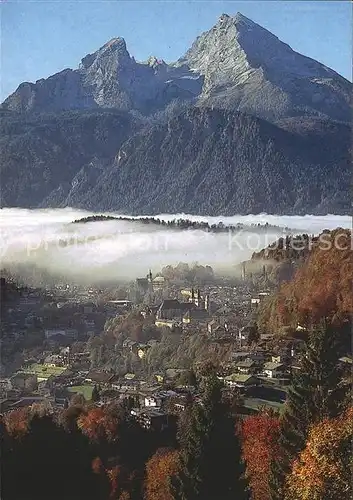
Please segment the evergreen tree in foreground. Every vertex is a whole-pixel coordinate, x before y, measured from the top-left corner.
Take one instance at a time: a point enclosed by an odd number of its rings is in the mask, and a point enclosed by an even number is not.
[[[91,399],[94,403],[95,402],[99,401],[100,397],[100,395],[98,387],[95,385],[92,391],[92,394]]]
[[[288,393],[284,412],[281,418],[280,439],[281,452],[276,461],[272,464],[271,493],[272,500],[282,500],[284,496],[284,489],[285,477],[290,471],[292,462],[304,448],[306,443],[310,426],[328,417],[335,417],[342,412],[347,393],[348,387],[342,384],[342,379],[338,361],[339,357],[338,344],[331,328],[324,325],[311,333],[301,361],[299,374],[294,375],[292,386]]]
[[[201,404],[194,403],[190,409],[181,420],[179,433],[180,451],[180,471],[172,483],[171,489],[173,498],[177,500],[239,500],[245,498],[245,484],[242,478],[243,474],[243,468],[240,443],[235,431],[235,423],[230,414],[230,407],[222,398],[222,386],[215,376],[210,376],[207,381],[203,398]]]

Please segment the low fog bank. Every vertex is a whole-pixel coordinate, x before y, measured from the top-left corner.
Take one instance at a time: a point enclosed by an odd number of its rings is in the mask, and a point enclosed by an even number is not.
[[[67,208],[63,209],[29,209],[5,208],[0,210],[0,236],[1,268],[33,267],[55,276],[63,276],[69,281],[96,283],[130,280],[140,276],[145,276],[150,268],[156,273],[165,265],[175,265],[180,262],[210,265],[217,273],[235,275],[237,264],[251,257],[252,253],[260,250],[284,235],[284,230],[271,228],[268,232],[257,231],[255,227],[235,234],[221,233],[209,233],[199,230],[174,230],[130,221],[104,221],[81,224],[70,224],[75,220],[92,215],[99,215],[92,212]],[[205,221],[211,224],[235,225],[240,222],[245,225],[266,223],[292,229],[292,233],[304,232],[315,235],[324,229],[333,229],[337,227],[351,228],[351,220],[349,216],[328,215],[324,217],[309,216],[277,216],[264,214],[226,217],[204,217],[185,214],[162,214],[153,217],[168,221],[175,219],[187,219],[193,221]],[[125,216],[116,212],[103,215]]]

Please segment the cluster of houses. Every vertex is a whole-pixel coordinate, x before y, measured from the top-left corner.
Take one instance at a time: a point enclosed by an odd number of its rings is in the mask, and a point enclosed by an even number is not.
[[[296,358],[294,356],[294,350],[292,347],[291,351],[293,356],[292,360],[288,355],[271,355],[269,351],[238,352],[234,353],[234,361],[230,363],[229,368],[233,372],[222,378],[227,386],[232,387],[245,388],[261,384],[269,380],[275,383],[285,385],[289,383],[292,372],[293,362]]]
[[[156,327],[166,327],[176,332],[185,333],[197,331],[207,333],[214,338],[236,338],[247,341],[248,337],[246,326],[253,317],[258,305],[270,292],[262,291],[256,294],[250,292],[245,283],[237,287],[223,286],[207,286],[203,292],[198,288],[176,288],[172,290],[174,298],[165,298],[155,305],[151,301],[142,311],[143,316],[153,316]],[[151,295],[151,300],[155,296]]]
[[[230,353],[229,360],[223,364],[218,376],[229,390],[235,390],[245,397],[261,397],[262,402],[267,389],[278,390],[278,400],[282,402],[284,390],[298,366],[299,341],[287,341],[283,347],[274,348],[271,342],[271,335],[261,335],[256,343],[251,342],[252,329],[250,325],[259,304],[269,294],[268,290],[252,291],[245,282],[235,286],[209,285],[203,289],[176,287],[169,294],[165,277],[149,275],[145,278],[139,278],[136,283],[137,290],[151,300],[143,307],[128,299],[97,301],[92,290],[81,291],[62,288],[54,294],[35,289],[25,290],[6,307],[2,319],[3,334],[1,340],[2,355],[13,348],[14,343],[20,347],[23,339],[37,335],[43,347],[34,349],[31,357],[8,373],[3,373],[0,382],[1,412],[43,400],[54,407],[66,406],[73,394],[81,394],[90,401],[94,387],[99,393],[99,400],[94,404],[105,404],[117,399],[128,398],[132,400],[131,417],[137,419],[144,427],[162,430],[172,424],[173,416],[184,410],[189,398],[198,398],[193,388],[178,385],[180,375],[185,371],[177,366],[149,376],[142,370],[131,371],[122,375],[113,369],[105,369],[98,363],[92,364],[88,339],[99,335],[103,330],[106,321],[135,308],[156,327],[184,336],[190,334],[201,333],[208,336],[211,346],[226,343]],[[112,355],[129,357],[132,353],[141,367],[145,364],[145,357],[151,347],[160,340],[154,338],[144,342],[139,342],[129,337],[130,331],[125,331],[122,343],[118,343],[112,351]],[[167,295],[155,304],[154,299],[161,292]],[[72,344],[82,342],[81,349],[71,349]],[[351,367],[351,358],[347,357],[342,363]]]
[[[28,360],[13,373],[4,375],[0,380],[0,397],[16,403],[22,398],[37,397],[53,397],[58,390],[68,397],[83,388],[98,386],[102,389],[102,398],[106,399],[118,392],[119,397],[141,389],[147,382],[128,372],[123,378],[99,369],[91,370],[90,350],[86,347],[79,352],[75,351],[71,352],[70,346],[77,341],[86,342],[88,338],[103,332],[105,320],[127,312],[137,306],[130,300],[109,300],[97,302],[93,289],[81,290],[66,286],[59,286],[54,290],[22,289],[20,294],[11,302],[11,307],[7,308],[3,317],[5,333],[2,337],[2,347],[10,346],[10,341],[17,340],[21,346],[21,340],[35,334],[43,344],[42,349],[36,349],[32,359]],[[213,339],[228,338],[237,343],[240,338],[246,339],[245,325],[252,313],[251,295],[246,288],[237,289],[230,287],[210,286],[203,291],[198,288],[175,287],[174,298],[166,298],[156,305],[149,304],[140,312],[145,317],[153,315],[155,327],[166,327],[182,334],[205,332]],[[143,360],[151,346],[159,340],[152,339],[144,343],[138,342],[126,336],[119,350],[121,354],[133,353],[138,359]],[[167,281],[161,276],[153,278],[151,271],[148,276],[137,280],[137,288],[144,292],[151,293],[151,299],[160,291],[166,290]],[[172,377],[157,374],[156,379],[160,386]],[[256,375],[256,371],[243,372],[239,366],[237,376]],[[13,330],[16,338],[11,335]]]

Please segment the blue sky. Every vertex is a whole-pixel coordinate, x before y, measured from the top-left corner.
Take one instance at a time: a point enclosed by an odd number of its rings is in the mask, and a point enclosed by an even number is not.
[[[308,1],[300,0],[289,2],[283,0],[273,1],[206,1],[199,0],[187,1],[179,0],[169,1],[131,0],[127,1],[115,0],[50,0],[1,0],[1,76],[0,99],[2,100],[23,81],[35,81],[40,78],[44,78],[67,67],[76,68],[83,56],[96,50],[111,38],[121,36],[125,38],[129,52],[138,60],[145,60],[151,54],[170,62],[175,60],[182,55],[201,32],[210,29],[222,13],[233,15],[238,11],[271,31],[295,50],[320,61],[351,80],[351,41],[352,7],[349,1]]]

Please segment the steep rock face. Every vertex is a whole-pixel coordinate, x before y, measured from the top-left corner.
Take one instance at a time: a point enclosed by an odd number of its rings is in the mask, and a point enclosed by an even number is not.
[[[83,85],[87,93],[92,95],[95,102],[98,106],[105,107],[110,107],[128,110],[140,108],[140,102],[154,98],[157,86],[153,84],[154,76],[154,69],[150,65],[138,64],[128,53],[124,39],[120,38],[115,38],[106,44],[93,55],[90,54],[82,59],[79,71],[81,75]]]
[[[35,84],[26,82],[21,84],[16,91],[5,100],[2,107],[6,109],[21,113],[35,111],[50,111],[59,112],[59,111],[86,107],[91,108],[97,107],[94,100],[84,93],[81,83],[80,75],[76,72],[70,69],[66,69],[46,79],[38,80]]]
[[[351,131],[347,123],[351,117],[350,99],[352,84],[321,64],[297,53],[264,28],[239,14],[232,18],[223,14],[214,27],[201,35],[183,57],[171,65],[152,56],[145,62],[137,62],[129,55],[123,38],[115,38],[95,52],[84,57],[76,70],[67,69],[35,83],[24,83],[4,102],[0,111],[0,130],[1,206],[43,207],[74,206],[98,210],[120,210],[130,213],[186,212],[212,215],[255,212],[290,213],[348,213],[350,206]]]
[[[77,70],[68,69],[35,83],[24,83],[3,102],[3,108],[20,112],[37,111],[57,111],[70,109],[115,108],[122,110],[135,110],[147,115],[163,109],[173,100],[198,100],[198,104],[244,111],[272,121],[291,116],[313,116],[349,122],[351,118],[351,83],[330,69],[316,61],[297,53],[271,33],[241,14],[231,17],[223,14],[213,28],[198,37],[183,57],[173,64],[168,64],[153,57],[142,64],[129,55],[123,38],[114,38],[94,53],[85,56]]]
[[[223,14],[214,27],[200,36],[177,64],[182,66],[186,65],[195,72],[204,75],[205,81],[200,98],[200,103],[246,111],[271,120],[286,116],[309,115],[328,117],[337,120],[349,121],[351,117],[350,103],[352,88],[352,84],[332,70],[316,61],[297,53],[271,33],[239,13],[234,18]]]

